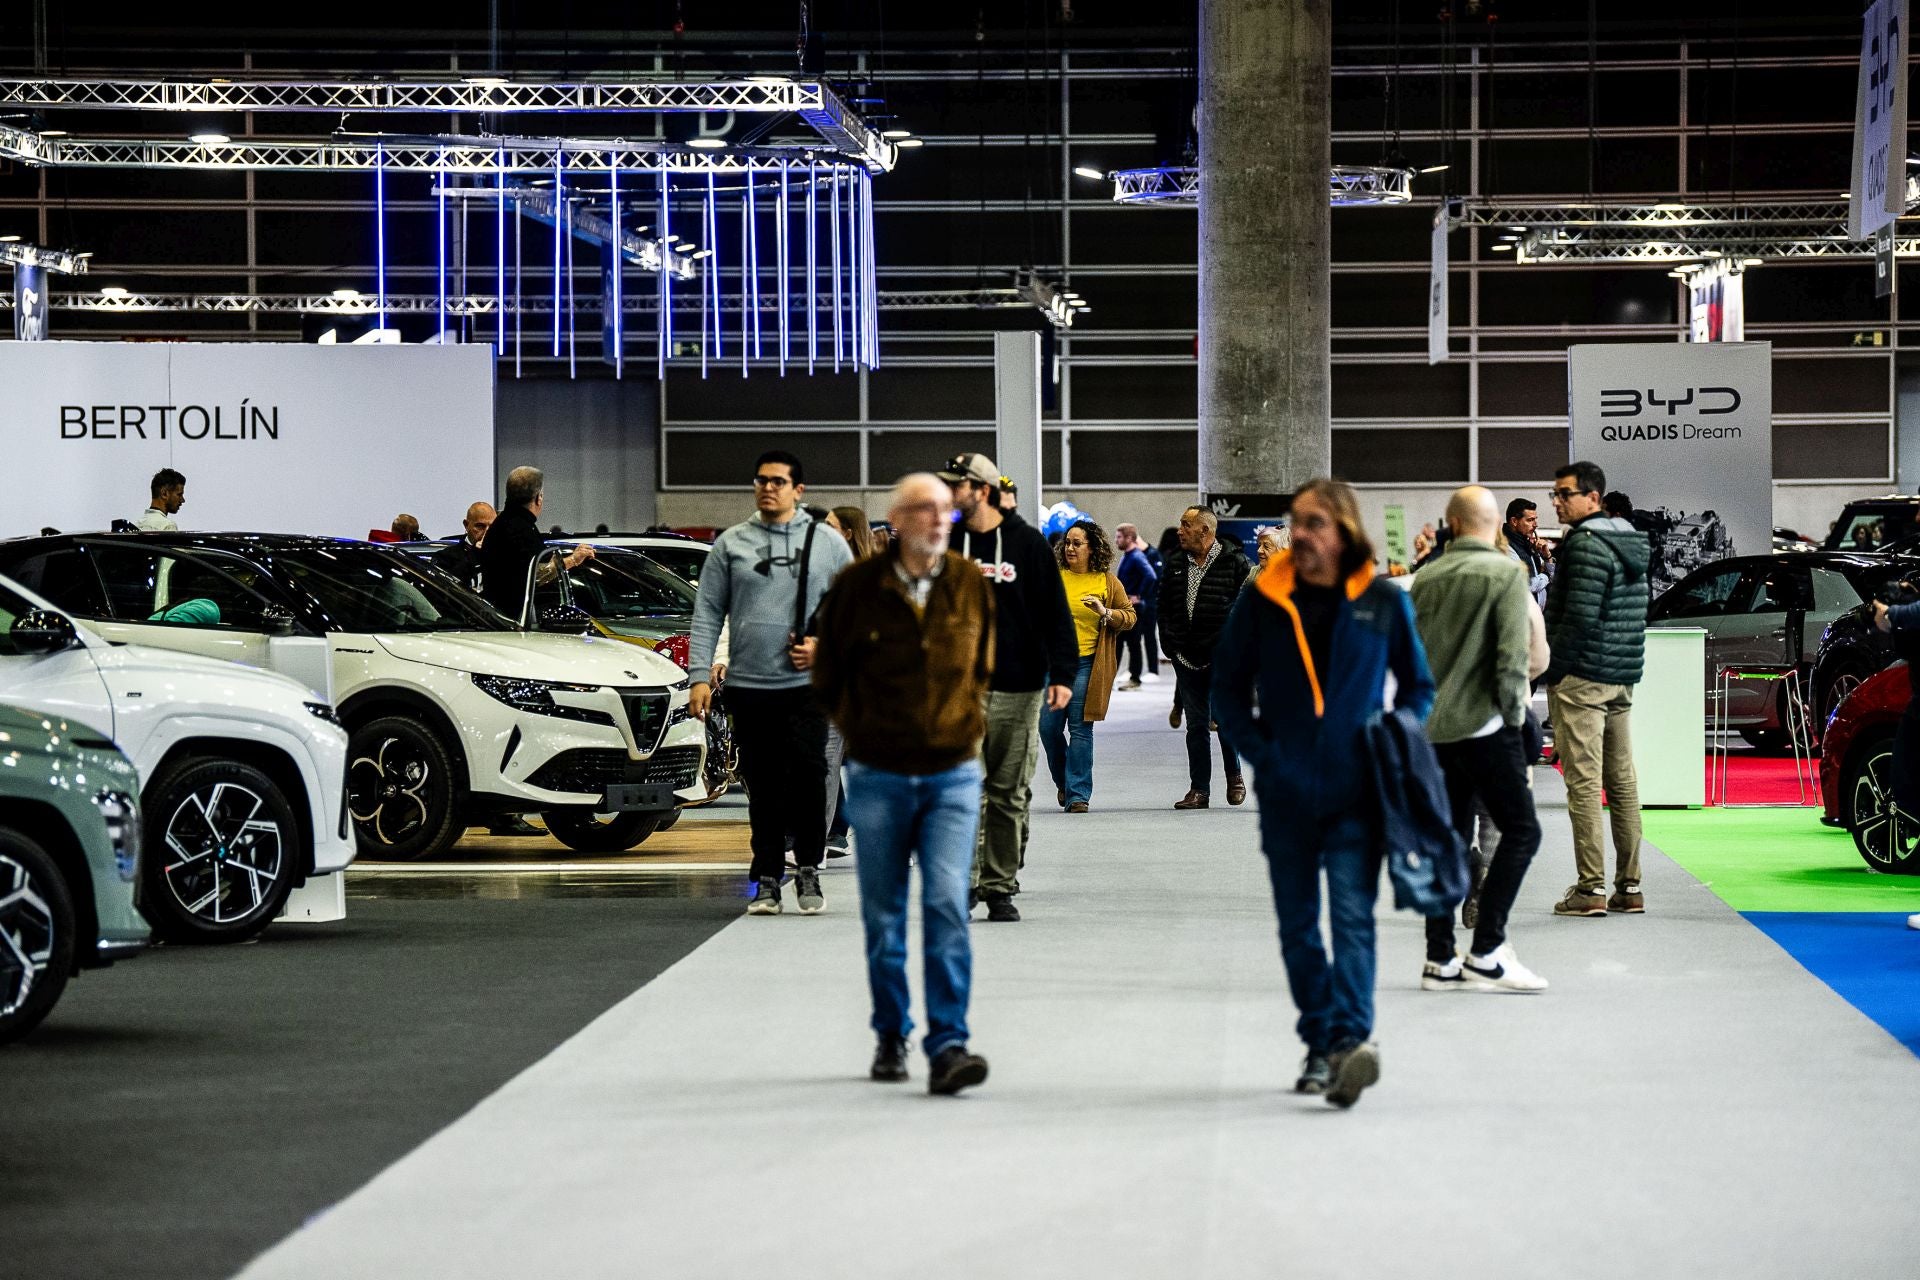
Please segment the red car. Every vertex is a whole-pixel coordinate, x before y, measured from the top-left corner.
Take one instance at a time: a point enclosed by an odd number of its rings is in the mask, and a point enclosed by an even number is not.
[[[1827,823],[1847,827],[1863,859],[1875,871],[1920,876],[1920,815],[1908,815],[1895,807],[1892,791],[1894,734],[1899,720],[1906,710],[1910,695],[1910,668],[1904,661],[1875,674],[1855,688],[1835,710],[1821,744],[1821,787]]]

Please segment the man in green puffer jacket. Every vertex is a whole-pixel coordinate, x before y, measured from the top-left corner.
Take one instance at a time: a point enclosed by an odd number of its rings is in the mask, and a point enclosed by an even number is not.
[[[1650,596],[1648,538],[1624,520],[1602,514],[1602,498],[1607,486],[1602,468],[1588,462],[1576,462],[1556,472],[1552,503],[1564,529],[1545,611],[1552,661],[1545,675],[1557,750],[1565,775],[1578,878],[1554,909],[1556,915],[1591,917],[1644,911],[1639,865],[1641,819],[1630,737],[1631,694],[1643,675],[1645,626]],[[1616,870],[1613,895],[1607,898],[1602,788],[1615,844]]]

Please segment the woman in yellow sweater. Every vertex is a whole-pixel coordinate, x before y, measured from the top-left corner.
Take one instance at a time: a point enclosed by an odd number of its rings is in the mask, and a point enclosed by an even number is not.
[[[1119,634],[1135,626],[1136,615],[1127,593],[1111,569],[1115,552],[1105,532],[1097,524],[1083,520],[1067,529],[1056,552],[1075,627],[1080,657],[1070,702],[1063,711],[1043,711],[1039,725],[1042,742],[1061,805],[1070,813],[1087,813],[1091,799],[1093,764],[1093,723],[1104,718],[1116,675]]]

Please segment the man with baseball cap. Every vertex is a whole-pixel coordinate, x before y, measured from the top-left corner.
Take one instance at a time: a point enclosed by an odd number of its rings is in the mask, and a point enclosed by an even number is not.
[[[1057,710],[1067,706],[1078,664],[1078,645],[1062,579],[1046,537],[1022,520],[1008,520],[998,504],[1002,478],[995,463],[983,454],[968,452],[953,457],[937,474],[954,488],[954,505],[962,520],[952,548],[977,563],[995,593],[996,660],[990,686],[982,761],[984,770],[983,811],[973,875],[974,893],[988,905],[989,921],[1012,922],[1021,919],[1014,902],[1025,849],[1032,780],[1040,749],[1038,723],[1042,705]]]

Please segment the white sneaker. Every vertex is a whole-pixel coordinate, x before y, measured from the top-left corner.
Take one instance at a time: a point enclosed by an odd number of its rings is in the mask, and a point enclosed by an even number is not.
[[[1910,929],[1920,930],[1920,913],[1909,917],[1907,923]]]
[[[1148,671],[1143,673],[1141,678],[1143,682],[1154,683],[1160,682],[1161,676],[1156,672]]]
[[[1424,962],[1421,983],[1422,991],[1457,991],[1466,989],[1467,985],[1461,959],[1457,956],[1444,964],[1429,960]]]
[[[1491,956],[1468,956],[1462,964],[1463,976],[1468,989],[1486,991],[1524,993],[1536,993],[1547,989],[1549,985],[1545,979],[1534,973],[1521,963],[1510,944],[1503,943]]]

